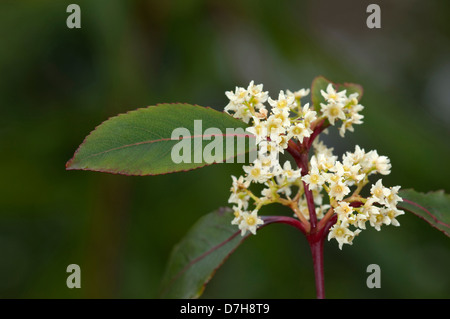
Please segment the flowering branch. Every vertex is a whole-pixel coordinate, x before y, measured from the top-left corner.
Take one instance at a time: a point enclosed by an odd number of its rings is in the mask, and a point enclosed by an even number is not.
[[[301,99],[309,94],[310,89],[302,89],[296,92],[281,91],[276,100],[270,98],[261,85],[254,85],[253,80],[247,88],[240,88],[225,93],[230,101],[224,110],[235,117],[251,125],[246,130],[255,136],[258,147],[258,155],[255,161],[249,165],[243,167],[245,175],[238,178],[232,176],[233,181],[229,203],[234,204],[235,217],[231,223],[238,226],[243,236],[249,231],[254,234],[259,226],[275,221],[274,217],[260,218],[258,214],[262,207],[268,204],[279,203],[290,208],[298,219],[289,219],[278,218],[277,222],[287,223],[295,226],[306,236],[311,249],[316,280],[317,298],[324,298],[323,259],[323,243],[326,237],[337,240],[340,250],[344,244],[352,244],[354,238],[365,228],[368,221],[375,229],[380,230],[381,225],[399,225],[396,217],[404,213],[395,206],[402,199],[398,196],[399,186],[389,188],[383,187],[381,178],[370,188],[371,196],[364,199],[359,193],[369,182],[369,175],[376,174],[386,175],[390,173],[390,160],[385,156],[379,156],[376,151],[366,152],[357,145],[353,153],[348,151],[340,162],[333,153],[333,149],[325,146],[317,138],[325,129],[342,121],[339,133],[343,137],[346,131],[353,131],[353,125],[362,123],[363,116],[358,113],[364,108],[359,103],[357,91],[348,95],[346,90],[337,91],[331,82],[320,90],[313,86],[313,108],[307,103],[302,106]],[[288,160],[282,166],[279,161],[279,154],[285,151],[291,155],[298,168],[293,168]],[[249,190],[252,183],[265,185],[260,197]],[[248,210],[250,200],[254,201],[256,208],[251,211]],[[298,191],[292,200],[291,196],[293,187]],[[266,110],[265,101],[270,104],[272,110]],[[327,196],[329,202],[324,204],[324,192]],[[352,193],[350,187],[356,187]]]

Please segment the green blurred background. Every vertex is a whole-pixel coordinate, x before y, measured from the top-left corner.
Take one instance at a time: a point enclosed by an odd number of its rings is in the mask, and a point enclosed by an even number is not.
[[[375,149],[392,160],[392,174],[383,179],[384,183],[423,191],[443,189],[449,192],[450,56],[450,1],[374,1],[381,6],[382,29],[367,29],[366,22],[368,1],[355,0],[323,1],[216,1],[196,0],[162,1],[125,0],[65,1],[4,1],[0,2],[0,167],[0,298],[154,298],[171,249],[199,217],[227,203],[232,174],[239,175],[242,171],[238,165],[223,164],[183,173],[148,177],[130,177],[80,171],[65,171],[65,164],[88,133],[108,117],[144,106],[164,102],[186,102],[223,109],[227,102],[224,92],[254,80],[276,97],[279,90],[307,88],[314,76],[323,75],[336,82],[355,82],[364,85],[365,124],[342,140],[334,130],[325,139],[339,155],[358,144],[367,150]],[[328,298],[450,298],[450,239],[415,216],[408,214],[399,219],[401,227],[386,226],[381,232],[366,230],[349,246],[340,251],[334,241],[325,243],[325,285]],[[269,227],[248,240],[231,256],[206,288],[204,298],[315,298],[312,263],[306,240],[288,225]],[[74,2],[81,6],[81,29],[68,29],[66,7]],[[73,262],[81,267],[81,289],[68,289],[66,267]],[[368,289],[366,267],[374,263],[381,266],[381,289]],[[291,214],[279,205],[263,209],[262,214]]]

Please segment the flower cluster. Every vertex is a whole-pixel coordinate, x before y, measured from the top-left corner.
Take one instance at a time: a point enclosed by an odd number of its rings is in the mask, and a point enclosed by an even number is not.
[[[362,124],[363,117],[359,112],[363,110],[363,106],[359,104],[358,93],[347,94],[345,90],[337,92],[331,83],[321,93],[323,100],[319,107],[314,108],[308,103],[302,104],[301,100],[311,92],[308,88],[293,92],[288,90],[279,92],[277,99],[272,99],[261,84],[257,85],[252,81],[247,88],[237,87],[234,92],[230,91],[226,92],[229,102],[224,111],[250,125],[246,130],[255,136],[258,147],[258,156],[249,166],[242,166],[245,174],[237,178],[233,176],[229,203],[234,204],[233,208],[235,217],[231,223],[238,226],[243,237],[248,231],[255,235],[258,227],[264,223],[258,214],[262,206],[277,203],[290,207],[298,219],[305,225],[309,225],[312,204],[316,219],[326,222],[332,215],[337,214],[336,223],[330,228],[328,238],[337,240],[341,249],[343,244],[351,244],[353,239],[367,223],[379,230],[381,225],[399,225],[396,217],[403,213],[396,208],[396,203],[402,199],[398,195],[399,186],[389,188],[383,187],[381,179],[370,188],[371,197],[363,198],[360,194],[362,188],[369,183],[369,176],[376,173],[386,175],[390,173],[391,164],[387,156],[379,156],[376,151],[366,152],[357,145],[354,153],[347,152],[340,161],[333,153],[333,149],[326,147],[316,136],[327,127],[341,123],[339,134],[344,137],[346,131],[353,131],[353,124]],[[299,164],[299,158],[295,158],[297,165],[293,166],[289,160],[280,164],[280,155],[285,153],[308,154],[310,147],[315,151],[307,163]],[[263,186],[259,196],[249,189],[252,184],[259,184]],[[308,202],[306,194],[311,194],[314,203]],[[269,111],[266,102],[271,106]]]
[[[381,178],[370,188],[371,197],[363,198],[360,194],[361,189],[369,183],[369,176],[373,174],[389,175],[391,167],[389,159],[385,156],[381,156],[375,151],[366,152],[357,145],[355,151],[345,153],[341,162],[332,154],[332,150],[321,145],[315,148],[315,154],[311,157],[310,170],[302,179],[307,185],[309,189],[320,192],[325,191],[328,195],[329,202],[333,212],[337,214],[337,222],[332,227],[328,235],[328,239],[336,238],[341,249],[343,244],[351,244],[354,237],[359,234],[362,229],[366,229],[366,222],[379,231],[382,224],[399,226],[396,217],[404,213],[396,208],[398,202],[402,200],[398,195],[399,186],[389,188],[383,187]],[[353,193],[350,188],[354,186]]]

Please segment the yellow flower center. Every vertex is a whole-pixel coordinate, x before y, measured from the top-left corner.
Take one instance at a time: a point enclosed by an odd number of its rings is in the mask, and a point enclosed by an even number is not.
[[[300,135],[302,133],[303,129],[301,127],[297,126],[293,129],[294,136],[295,135]]]
[[[383,195],[383,191],[379,188],[374,191],[374,195],[377,197],[381,197]]]
[[[387,216],[391,219],[395,218],[395,211],[394,210],[390,210],[387,214]]]
[[[335,233],[337,237],[340,237],[344,235],[344,230],[340,228],[338,228]]]
[[[251,171],[251,175],[256,177],[260,175],[260,169],[258,168],[253,168]]]
[[[247,217],[246,221],[249,226],[252,226],[256,224],[256,219],[252,216],[248,216],[250,217]]]
[[[311,174],[310,181],[313,185],[314,184],[318,183],[319,179],[319,176],[317,174],[313,174],[312,176]]]
[[[336,117],[339,115],[339,108],[336,106],[334,106],[330,108],[329,112],[331,116]]]
[[[277,106],[277,107],[281,109],[286,107],[287,105],[287,101],[285,100],[280,100],[282,101],[278,101]]]

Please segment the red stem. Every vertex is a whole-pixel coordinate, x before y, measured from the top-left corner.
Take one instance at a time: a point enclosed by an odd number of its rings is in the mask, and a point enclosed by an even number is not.
[[[307,238],[311,250],[315,277],[316,291],[316,295],[317,299],[325,299],[324,279],[323,246],[325,238],[329,230],[336,222],[337,216],[333,215],[321,229],[317,228],[317,219],[313,195],[307,184],[303,181],[305,196],[307,201],[310,220],[310,232],[306,233],[303,231]],[[315,127],[313,132],[309,138],[305,138],[301,144],[297,144],[291,140],[288,145],[287,151],[292,155],[298,167],[301,168],[301,175],[304,176],[308,174],[309,150],[314,140],[326,127],[322,121]]]
[[[272,223],[281,223],[290,225],[298,229],[306,236],[306,232],[304,227],[302,223],[297,219],[291,217],[283,216],[264,216],[260,217],[264,220],[264,222],[263,226],[265,226]]]
[[[312,234],[307,237],[310,247],[312,255],[315,279],[316,291],[316,299],[325,299],[324,278],[323,255],[323,248],[324,236],[320,234]]]

